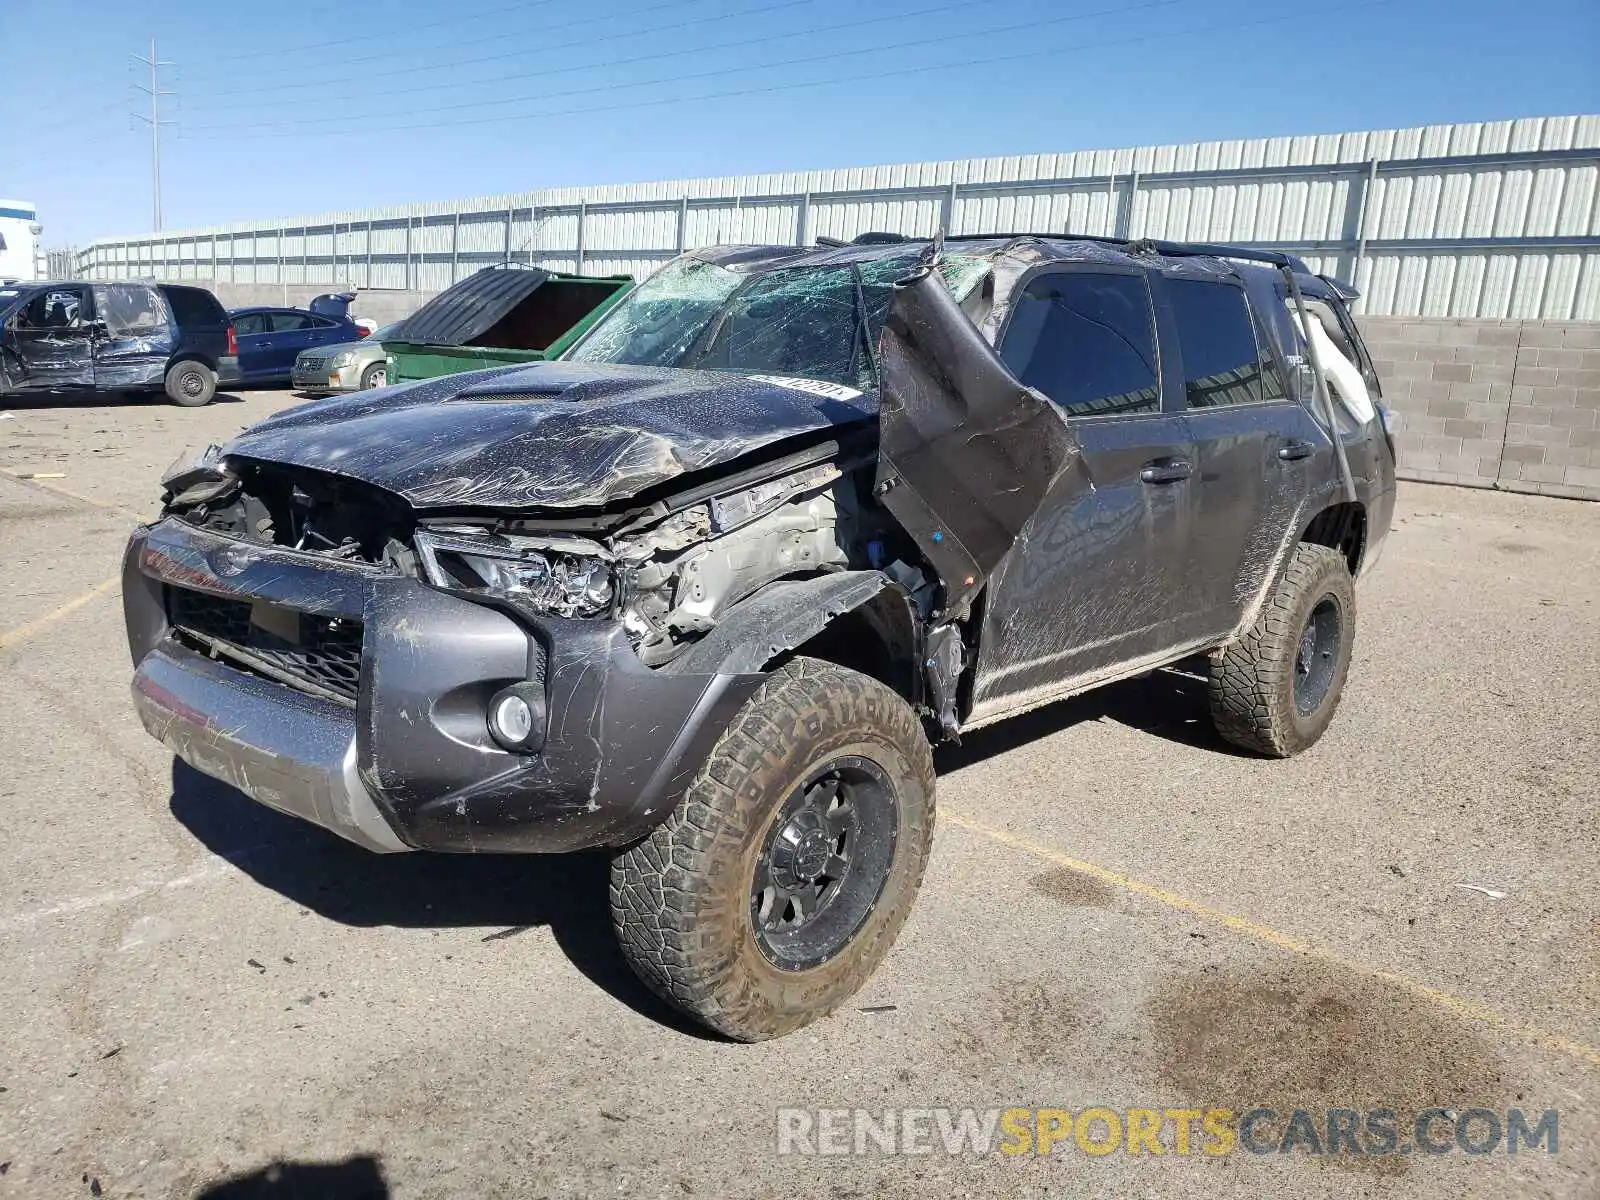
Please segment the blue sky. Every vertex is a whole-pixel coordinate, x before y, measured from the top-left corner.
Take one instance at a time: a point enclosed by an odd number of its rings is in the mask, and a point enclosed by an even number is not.
[[[150,229],[148,129],[125,114],[148,103],[133,87],[148,76],[129,62],[156,35],[171,119],[163,144],[165,226],[183,226],[566,185],[1262,136],[1600,111],[1600,7],[1591,0],[1334,0],[1270,6],[1248,0],[498,0],[326,0],[314,5],[174,0],[29,4],[0,0],[0,77],[8,94],[0,119],[0,195],[35,200],[51,246]]]

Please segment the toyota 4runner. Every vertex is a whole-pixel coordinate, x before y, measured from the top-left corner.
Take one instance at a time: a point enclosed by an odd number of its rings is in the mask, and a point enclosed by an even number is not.
[[[612,851],[610,904],[624,955],[655,992],[731,1038],[757,1040],[788,1032],[840,1005],[892,946],[921,882],[934,828],[934,744],[1018,713],[1203,652],[1210,655],[1210,706],[1221,735],[1252,752],[1287,757],[1315,743],[1340,703],[1356,624],[1353,579],[1372,566],[1392,518],[1395,467],[1370,364],[1346,305],[1354,293],[1288,255],[1246,248],[1001,234],[929,243],[890,238],[814,247],[721,247],[680,256],[627,298],[560,362],[462,374],[312,403],[278,414],[167,475],[162,518],[136,531],[126,556],[124,595],[138,711],[148,730],[200,771],[375,851],[521,852]]]

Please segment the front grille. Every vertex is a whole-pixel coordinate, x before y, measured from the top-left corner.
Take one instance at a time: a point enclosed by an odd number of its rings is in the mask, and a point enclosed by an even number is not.
[[[326,357],[302,357],[297,361],[295,369],[298,373],[306,374],[326,371],[328,362]]]
[[[358,693],[362,644],[362,625],[357,621],[296,612],[259,602],[242,601],[177,587],[167,587],[168,616],[173,626],[202,648],[264,676],[306,692],[353,706]]]

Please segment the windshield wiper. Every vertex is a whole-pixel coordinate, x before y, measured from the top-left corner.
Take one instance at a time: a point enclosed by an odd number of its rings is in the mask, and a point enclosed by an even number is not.
[[[862,351],[866,353],[868,370],[873,386],[877,386],[878,376],[875,352],[871,342],[862,274],[858,264],[851,264],[853,288],[853,324],[851,348],[846,371],[847,378],[854,383],[859,381],[858,364]]]

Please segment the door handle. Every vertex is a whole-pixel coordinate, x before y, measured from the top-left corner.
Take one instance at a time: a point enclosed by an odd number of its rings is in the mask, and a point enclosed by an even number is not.
[[[1315,453],[1316,445],[1308,441],[1297,439],[1290,439],[1278,448],[1276,453],[1278,458],[1285,461],[1295,461],[1305,459]]]
[[[1140,470],[1139,477],[1142,482],[1149,484],[1164,484],[1176,482],[1189,478],[1193,469],[1189,461],[1173,459],[1169,460],[1156,460],[1147,464]]]

